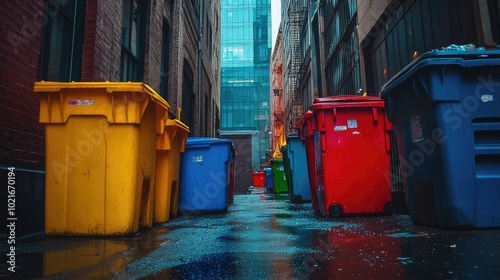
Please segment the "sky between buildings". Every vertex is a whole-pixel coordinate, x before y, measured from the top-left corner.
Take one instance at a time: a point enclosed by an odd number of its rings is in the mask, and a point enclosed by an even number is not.
[[[271,0],[271,15],[272,35],[272,39],[271,44],[272,42],[272,48],[274,48],[274,46],[280,23],[281,19],[281,0]]]

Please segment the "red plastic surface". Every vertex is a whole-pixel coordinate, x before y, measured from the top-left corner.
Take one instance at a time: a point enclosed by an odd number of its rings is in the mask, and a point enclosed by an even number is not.
[[[330,215],[329,208],[332,204],[340,204],[343,209],[343,214],[380,213],[384,212],[384,206],[391,201],[390,179],[390,145],[388,132],[392,127],[385,114],[384,102],[376,97],[346,96],[336,96],[336,97],[316,99],[313,106],[314,118],[317,125],[317,134],[315,138],[316,160],[321,160],[322,168],[316,168],[316,175],[320,208],[321,212],[326,216]]]
[[[253,187],[265,187],[265,172],[261,171],[259,172],[252,172],[252,183]]]

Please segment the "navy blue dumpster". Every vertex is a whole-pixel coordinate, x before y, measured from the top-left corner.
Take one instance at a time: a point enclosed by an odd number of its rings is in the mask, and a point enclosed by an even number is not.
[[[185,153],[181,154],[180,173],[179,204],[178,206],[181,213],[192,212],[223,212],[227,211],[231,181],[230,179],[232,158],[232,142],[228,139],[224,139],[197,137],[188,137],[186,141]]]
[[[306,202],[311,202],[311,195],[309,178],[305,145],[303,141],[300,140],[297,133],[292,133],[287,138],[286,151],[286,157],[284,156],[288,161],[289,173],[289,179],[287,176],[290,200],[295,203]]]
[[[272,168],[270,167],[266,167],[265,169],[264,167],[265,177],[266,191],[270,193],[274,192],[273,191],[274,185],[273,181]]]
[[[473,51],[434,51],[423,54],[403,69],[384,85],[380,94],[385,103],[387,115],[394,126],[404,180],[404,188],[410,216],[415,223],[445,228],[491,228],[500,226],[500,51],[475,50]]]

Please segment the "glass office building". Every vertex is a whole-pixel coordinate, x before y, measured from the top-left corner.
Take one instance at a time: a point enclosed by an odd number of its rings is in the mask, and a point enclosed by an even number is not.
[[[252,165],[255,169],[265,162],[265,152],[269,147],[269,93],[270,89],[269,72],[271,45],[271,7],[270,0],[222,0],[221,11],[221,131],[221,137],[242,134],[252,135],[250,142],[252,149]]]

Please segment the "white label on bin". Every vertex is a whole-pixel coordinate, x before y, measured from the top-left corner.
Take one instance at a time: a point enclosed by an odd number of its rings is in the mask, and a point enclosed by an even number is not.
[[[357,124],[357,120],[353,119],[354,120],[349,120],[347,121],[347,125],[349,129],[357,128],[358,127]]]
[[[415,115],[417,116],[412,116],[410,119],[410,124],[412,140],[413,143],[421,141],[425,138],[423,136],[423,132],[422,125],[420,119],[420,115]]]
[[[336,126],[334,127],[334,131],[345,131],[347,130],[347,126],[343,125],[341,126]]]
[[[485,103],[488,102],[493,102],[494,100],[494,99],[493,95],[482,95],[481,97],[481,101]]]
[[[203,162],[203,156],[199,154],[195,155],[192,157],[192,162]]]
[[[94,106],[95,104],[95,100],[69,100],[68,103],[69,106]]]

